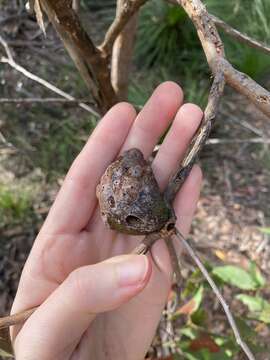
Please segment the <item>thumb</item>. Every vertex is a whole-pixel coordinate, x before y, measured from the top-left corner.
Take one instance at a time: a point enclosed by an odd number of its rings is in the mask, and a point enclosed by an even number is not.
[[[24,325],[14,342],[14,347],[17,360],[24,359],[67,359],[79,343],[80,339],[98,313],[108,311],[116,308],[130,299],[137,294],[146,286],[151,274],[151,263],[147,257],[143,255],[125,255],[109,259],[103,262],[93,265],[79,268],[72,272],[68,277],[49,297],[36,311]]]

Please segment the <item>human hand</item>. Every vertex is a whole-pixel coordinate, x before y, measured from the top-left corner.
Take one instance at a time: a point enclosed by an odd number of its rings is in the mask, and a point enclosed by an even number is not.
[[[73,360],[96,359],[139,360],[144,358],[153,338],[169,293],[172,279],[172,269],[167,249],[163,241],[159,241],[152,247],[151,256],[137,255],[119,255],[127,254],[139,244],[143,237],[124,235],[106,228],[101,220],[95,192],[100,178],[109,164],[123,151],[135,147],[140,149],[146,158],[150,155],[159,139],[172,121],[172,125],[152,164],[153,170],[162,192],[181,160],[202,118],[202,112],[196,105],[188,104],[182,105],[183,97],[181,89],[173,82],[165,82],[158,87],[137,117],[134,108],[126,103],[117,104],[105,115],[72,165],[45,222],[36,239],[23,271],[16,297],[13,304],[12,313],[19,312],[33,307],[40,306],[23,326],[12,328],[12,337],[17,360]],[[195,166],[177,196],[174,203],[175,212],[178,217],[177,226],[183,234],[187,235],[199,195],[202,177],[199,167]]]

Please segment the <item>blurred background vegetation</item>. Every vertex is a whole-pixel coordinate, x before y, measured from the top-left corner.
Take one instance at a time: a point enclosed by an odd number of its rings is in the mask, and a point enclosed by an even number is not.
[[[268,344],[270,317],[269,289],[270,269],[269,220],[270,216],[269,195],[269,182],[270,164],[269,145],[262,143],[252,143],[245,139],[253,138],[270,139],[270,121],[259,113],[239,95],[227,89],[212,137],[225,140],[225,144],[206,147],[201,160],[205,175],[204,189],[191,236],[193,240],[208,250],[202,250],[210,270],[224,292],[226,298],[237,315],[237,320],[245,338],[262,360],[269,358]],[[74,105],[37,103],[16,105],[0,103],[0,129],[3,136],[0,147],[0,309],[2,313],[7,312],[15,292],[20,271],[36,234],[46,215],[67,170],[95,126],[96,119]],[[143,106],[155,87],[164,80],[174,80],[185,89],[185,101],[195,103],[203,107],[206,103],[211,76],[194,27],[182,9],[161,0],[150,0],[140,12],[137,36],[129,88],[129,101],[139,107]],[[192,360],[209,359],[242,359],[225,319],[207,285],[191,265],[187,264],[183,276],[186,280],[181,302],[191,306],[175,309],[169,316],[174,329],[173,336],[167,336],[167,344],[154,343],[153,354],[164,346],[176,349],[183,358]],[[47,38],[43,36],[33,17],[26,14],[23,1],[0,0],[0,32],[7,40],[17,62],[32,72],[54,84],[79,99],[89,99],[89,95],[80,77],[51,27],[47,26]],[[210,12],[234,27],[258,40],[270,44],[270,0],[205,0],[205,4]],[[268,89],[270,82],[270,57],[232,39],[220,30],[228,59],[241,71],[246,73]],[[81,0],[81,18],[87,30],[96,41],[100,40],[113,19],[115,11],[115,0]],[[0,98],[54,97],[49,91],[34,83],[4,64],[0,64]],[[16,14],[14,21],[3,21]],[[227,139],[235,142],[226,144]]]

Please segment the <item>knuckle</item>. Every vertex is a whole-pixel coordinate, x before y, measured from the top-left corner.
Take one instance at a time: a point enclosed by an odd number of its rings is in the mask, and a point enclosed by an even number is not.
[[[86,302],[87,296],[89,285],[87,284],[86,283],[85,279],[86,277],[82,268],[81,268],[74,270],[68,277],[68,282],[71,289],[72,294],[76,299],[75,303],[76,302],[77,306],[84,306]]]

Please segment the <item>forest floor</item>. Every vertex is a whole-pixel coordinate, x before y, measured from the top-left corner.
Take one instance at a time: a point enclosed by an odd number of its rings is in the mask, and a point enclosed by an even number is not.
[[[204,260],[214,265],[233,264],[245,269],[251,261],[255,262],[269,285],[270,281],[270,237],[259,229],[270,226],[270,159],[269,144],[262,142],[270,139],[270,124],[268,119],[260,113],[241,96],[227,91],[220,109],[210,143],[205,148],[200,160],[204,175],[204,180],[202,192],[190,237],[196,245]],[[0,147],[0,314],[5,314],[9,311],[18,283],[21,271],[36,235],[54,199],[68,167],[86,139],[92,128],[88,114],[73,106],[37,104],[1,104],[0,117],[0,131],[5,136]],[[8,32],[11,46],[18,61],[40,75],[51,79],[67,91],[76,88],[76,97],[85,97],[85,90],[79,90],[82,82],[73,71],[68,59],[57,41],[52,41],[51,34],[47,36],[46,42],[51,44],[48,49],[36,43],[40,33],[30,41],[25,38],[40,30],[29,22],[9,24]],[[43,90],[6,65],[0,68],[0,81],[3,87],[0,91],[0,97],[51,97],[50,93]],[[226,319],[218,308],[214,295],[210,294],[204,301],[204,306],[209,309],[208,325],[220,333],[226,333],[228,326]],[[240,316],[246,311],[234,298],[235,292],[231,287],[224,287],[224,294],[233,312]],[[262,343],[267,343],[270,334],[268,326],[261,326],[257,331]],[[194,269],[188,261],[184,261],[183,276],[186,281]],[[264,297],[270,299],[270,289],[267,285],[263,291]],[[66,65],[66,74],[58,75],[58,68]],[[18,44],[23,40],[24,46]]]

